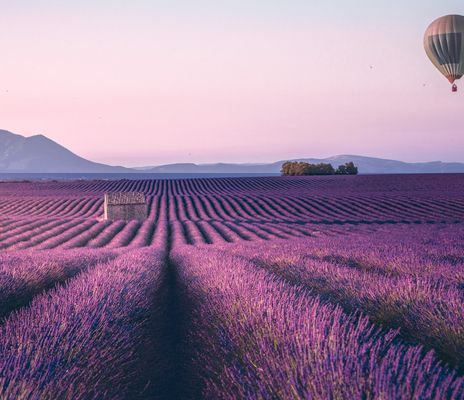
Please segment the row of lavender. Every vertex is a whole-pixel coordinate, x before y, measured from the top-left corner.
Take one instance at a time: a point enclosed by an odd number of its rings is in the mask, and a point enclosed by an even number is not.
[[[57,284],[62,283],[91,267],[102,262],[108,262],[116,256],[111,251],[99,250],[74,250],[66,252],[14,252],[0,253],[0,321],[16,309],[21,307],[28,303],[37,295],[53,287]]]
[[[254,244],[229,246],[223,250],[241,257],[293,284],[303,286],[332,303],[340,305],[347,312],[362,311],[377,325],[389,328],[399,328],[402,339],[422,345],[427,349],[433,349],[442,360],[464,371],[464,259],[462,248],[464,229],[462,225],[432,225],[409,227],[387,227],[354,231],[349,235],[321,236],[288,242],[278,241],[260,247]]]
[[[440,198],[460,197],[464,178],[462,174],[427,174],[425,175],[380,175],[350,176],[300,177],[199,178],[191,179],[175,179],[93,180],[62,181],[26,182],[0,182],[0,191],[3,195],[17,197],[44,196],[59,197],[63,195],[100,195],[105,192],[112,191],[141,191],[147,194],[156,196],[199,195],[212,195],[237,193],[250,195],[257,194],[284,195],[291,193],[299,197],[307,195],[316,196],[326,193],[350,194],[358,196],[368,194],[387,194],[391,196],[397,194],[402,196],[408,193],[414,193],[415,198],[433,195]]]
[[[212,246],[205,247],[177,246],[167,264],[164,252],[153,248],[91,255],[82,260],[81,272],[65,284],[38,296],[4,320],[0,327],[0,397],[6,399],[28,398],[111,399],[138,398],[246,398],[267,399],[276,398],[425,399],[464,399],[464,378],[439,364],[432,353],[424,354],[420,348],[398,342],[397,332],[379,329],[361,314],[344,312],[340,307],[323,302],[319,296],[304,285],[291,284],[242,257]],[[21,253],[10,253],[5,259],[12,270],[27,262]],[[74,262],[65,254],[58,253],[55,267]],[[36,258],[45,257],[44,264],[50,263],[47,256],[38,251]],[[31,274],[26,280],[33,287],[34,278]],[[43,281],[35,286],[46,288]]]
[[[420,226],[421,224],[403,222],[399,223],[393,222],[378,223],[360,222],[342,223],[335,221],[329,221],[308,223],[304,222],[243,221],[215,220],[171,221],[165,219],[127,222],[123,221],[98,221],[94,219],[57,219],[26,220],[18,220],[10,219],[0,220],[0,249],[18,250],[25,249],[81,248],[85,247],[92,248],[142,247],[155,245],[165,241],[164,233],[168,225],[173,232],[173,239],[175,243],[191,244],[216,244],[245,241],[256,241],[280,239],[287,239],[325,235],[345,235],[352,231],[367,230],[377,230],[385,226]],[[454,226],[456,230],[461,229],[462,223],[448,225],[442,223],[424,224],[424,227],[433,226],[437,229],[447,226]]]
[[[8,266],[14,273],[22,268],[24,284],[36,292],[44,288],[46,277],[62,269],[75,270],[78,262],[81,272],[63,286],[59,285],[45,293],[34,298],[28,307],[21,308],[4,320],[0,328],[0,398],[5,399],[112,399],[135,398],[143,394],[150,398],[157,390],[150,382],[154,380],[153,384],[161,382],[166,365],[165,360],[160,358],[160,344],[154,340],[159,330],[153,323],[153,319],[161,318],[165,288],[161,285],[164,257],[163,252],[152,249],[133,251],[124,255],[102,253],[89,264],[90,255],[71,253],[57,253],[52,265],[42,252],[36,254],[35,265],[26,264],[21,255],[9,255]],[[2,282],[10,292],[18,289],[8,287],[9,282]],[[35,270],[40,275],[37,281],[33,275]]]
[[[164,220],[139,222],[82,220],[78,219],[54,219],[35,221],[18,221],[12,220],[4,221],[4,226],[0,228],[0,249],[18,250],[25,249],[47,249],[60,248],[65,249],[86,247],[91,248],[139,247],[152,246],[165,241],[164,233],[168,224],[174,233],[173,240],[177,243],[197,244],[279,239],[309,236],[316,234],[343,231],[349,231],[349,227],[341,229],[338,224],[323,225],[278,223],[268,222],[258,224],[254,223],[237,221],[175,221],[169,222]]]
[[[258,196],[254,194],[240,196],[232,192],[228,195],[218,195],[200,196],[196,195],[148,197],[148,218],[152,220],[164,219],[185,221],[192,220],[220,220],[277,221],[354,221],[455,221],[464,219],[464,201],[460,199],[419,198],[412,201],[406,196],[387,197],[383,196],[328,196],[262,195]],[[94,218],[101,217],[103,212],[103,197],[66,198],[64,194],[62,198],[4,199],[0,201],[0,216],[20,219],[53,218]]]
[[[173,260],[180,272],[179,278],[183,294],[195,308],[191,318],[191,328],[188,333],[187,343],[194,352],[191,367],[201,383],[205,398],[226,399],[236,398],[251,399],[306,399],[310,398],[333,399],[427,399],[464,398],[464,380],[437,362],[432,353],[424,354],[421,348],[402,344],[397,339],[397,331],[380,331],[360,314],[347,314],[339,307],[322,302],[320,298],[303,286],[291,284],[259,268],[245,259],[211,247],[192,250],[188,247],[178,247],[173,253]]]

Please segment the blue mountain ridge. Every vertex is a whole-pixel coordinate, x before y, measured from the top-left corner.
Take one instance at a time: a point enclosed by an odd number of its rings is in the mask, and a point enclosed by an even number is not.
[[[141,174],[145,173],[190,174],[278,174],[284,161],[303,161],[313,163],[331,163],[334,167],[352,160],[358,167],[361,174],[424,173],[464,173],[464,163],[435,161],[431,162],[411,163],[393,160],[355,155],[341,155],[325,158],[304,158],[289,160],[281,160],[270,163],[248,163],[244,164],[236,163],[216,163],[208,164],[178,163],[136,168],[128,168],[121,166],[112,166],[87,160],[79,156],[57,143],[43,135],[36,135],[29,137],[15,134],[5,130],[0,130],[0,173],[134,173]]]

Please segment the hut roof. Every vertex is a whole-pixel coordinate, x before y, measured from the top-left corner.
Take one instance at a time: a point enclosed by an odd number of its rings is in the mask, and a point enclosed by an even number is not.
[[[118,205],[141,204],[145,204],[145,194],[142,192],[115,192],[111,193],[105,193],[105,202],[109,205]]]

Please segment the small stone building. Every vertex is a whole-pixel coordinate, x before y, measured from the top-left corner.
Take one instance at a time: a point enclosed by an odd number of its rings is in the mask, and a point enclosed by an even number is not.
[[[106,193],[104,196],[104,220],[137,220],[142,221],[147,218],[147,205],[145,195],[143,192],[116,192],[112,193]]]

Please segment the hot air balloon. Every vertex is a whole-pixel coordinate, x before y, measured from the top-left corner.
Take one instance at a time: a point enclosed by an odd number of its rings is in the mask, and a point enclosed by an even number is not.
[[[437,19],[427,28],[424,39],[424,45],[426,53],[432,62],[436,67],[449,81],[452,85],[452,91],[456,93],[457,89],[455,81],[461,78],[464,74],[464,16],[456,15],[448,15]]]

